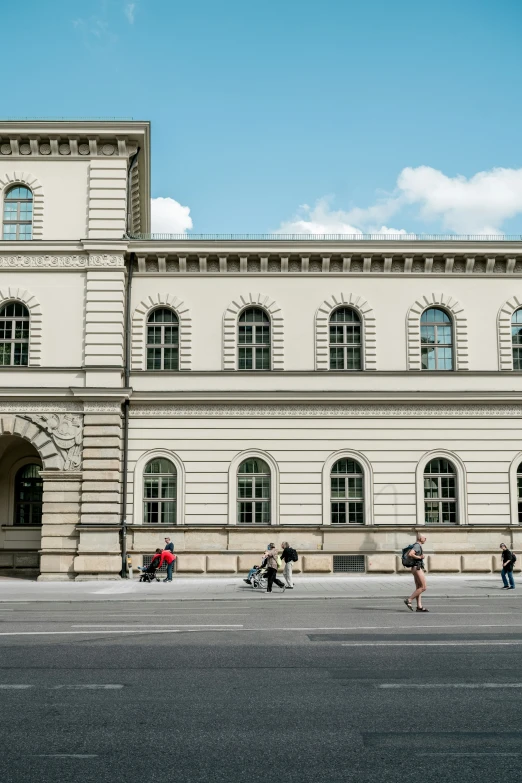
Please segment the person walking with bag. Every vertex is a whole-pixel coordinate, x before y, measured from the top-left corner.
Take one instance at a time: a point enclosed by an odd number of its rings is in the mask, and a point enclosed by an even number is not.
[[[282,542],[281,546],[283,550],[281,555],[281,559],[284,563],[283,575],[286,582],[286,589],[294,589],[293,576],[293,562],[297,562],[298,558],[296,550],[290,547],[289,542]]]
[[[417,605],[416,612],[428,612],[428,610],[422,606],[422,595],[427,589],[424,565],[424,557],[422,545],[426,542],[426,537],[419,533],[417,536],[416,543],[410,547],[406,547],[403,551],[402,558],[403,565],[412,569],[416,589],[409,598],[405,599],[404,602],[409,609],[413,611],[412,601],[416,599]]]
[[[265,553],[267,568],[267,593],[271,593],[274,582],[281,588],[282,588],[283,593],[286,588],[285,584],[277,578],[277,570],[279,566],[279,558],[275,544],[271,543]]]
[[[504,586],[502,589],[515,589],[515,585],[513,573],[513,568],[516,561],[516,555],[510,551],[504,543],[500,543],[502,562],[502,566],[501,574]]]

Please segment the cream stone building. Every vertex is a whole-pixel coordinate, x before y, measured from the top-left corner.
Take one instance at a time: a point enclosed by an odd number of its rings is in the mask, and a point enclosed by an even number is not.
[[[119,578],[124,547],[136,566],[170,534],[178,555],[179,574],[244,573],[270,541],[289,540],[301,555],[298,567],[306,572],[399,571],[399,553],[421,527],[427,531],[430,571],[492,571],[501,540],[519,551],[522,539],[522,241],[505,237],[390,238],[156,237],[150,234],[150,140],[147,122],[1,122],[0,126],[0,570],[36,572],[41,579]]]

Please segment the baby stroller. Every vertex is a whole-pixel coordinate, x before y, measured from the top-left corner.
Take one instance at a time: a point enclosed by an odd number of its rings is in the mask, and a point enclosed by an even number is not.
[[[150,583],[155,581],[159,582],[161,580],[156,576],[157,566],[159,562],[159,558],[157,556],[150,564],[148,567],[138,567],[138,570],[141,571],[141,575],[139,581],[144,582]]]

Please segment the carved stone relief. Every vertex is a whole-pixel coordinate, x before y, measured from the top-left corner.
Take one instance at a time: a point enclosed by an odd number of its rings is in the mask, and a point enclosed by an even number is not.
[[[83,416],[72,413],[57,413],[19,413],[15,415],[4,414],[0,416],[0,434],[19,436],[33,444],[41,456],[44,469],[49,470],[76,471],[81,467],[83,432]]]

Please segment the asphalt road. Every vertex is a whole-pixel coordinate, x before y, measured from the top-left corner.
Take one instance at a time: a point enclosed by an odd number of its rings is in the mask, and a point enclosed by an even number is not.
[[[286,783],[388,782],[407,781],[466,783],[516,779],[522,759],[522,605],[517,593],[499,591],[497,599],[426,599],[430,614],[409,613],[397,599],[300,601],[275,593],[261,601],[177,602],[6,603],[0,605],[0,737],[0,779],[3,783],[91,781],[182,781],[186,783],[240,783],[277,780]]]

